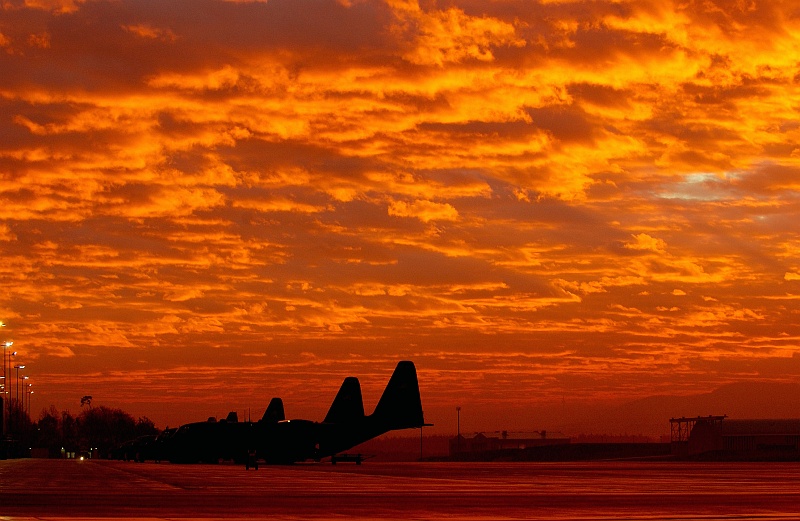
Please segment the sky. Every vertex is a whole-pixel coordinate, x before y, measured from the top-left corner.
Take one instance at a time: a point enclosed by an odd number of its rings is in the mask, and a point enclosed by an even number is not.
[[[794,0],[464,0],[442,1],[387,0],[2,0],[0,20],[0,319],[34,390],[31,416],[51,405],[78,413],[81,397],[171,426],[237,410],[259,418],[272,396],[282,396],[288,416],[321,420],[344,376],[360,377],[367,412],[371,411],[398,360],[413,360],[417,367],[426,419],[442,432],[454,432],[458,405],[463,423],[475,430],[538,427],[537,408],[616,403],[654,395],[689,395],[740,382],[797,383],[800,375],[800,9]]]

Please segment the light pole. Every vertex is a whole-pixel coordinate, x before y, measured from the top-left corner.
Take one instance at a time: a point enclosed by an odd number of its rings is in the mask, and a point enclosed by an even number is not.
[[[7,341],[3,343],[3,375],[4,393],[9,393],[8,386],[8,380],[10,380],[10,372],[7,368],[7,353],[6,355],[7,349],[13,345],[13,341]],[[17,353],[12,353],[14,354],[8,355],[9,362],[11,357]]]
[[[19,401],[19,370],[25,368],[25,365],[19,364],[14,365],[14,367],[16,371],[15,378],[15,399],[18,403]]]
[[[3,343],[3,361],[2,359],[3,367],[3,394],[7,393],[6,392],[6,386],[7,382],[6,378],[7,374],[6,367],[6,352],[7,348],[11,346],[14,343],[7,341]],[[0,328],[6,327],[6,324],[0,320]]]
[[[3,361],[2,359],[3,367],[2,383],[3,405],[7,407],[6,403],[10,397],[5,395],[10,393],[8,386],[10,378],[10,371],[7,370],[6,361],[6,353],[7,349],[14,343],[10,341],[5,341],[3,344]],[[0,321],[0,328],[6,327],[6,324],[2,321]],[[2,417],[5,418],[5,415]]]
[[[27,385],[26,382],[29,378],[28,376],[22,376],[20,379],[22,380],[21,383],[20,393],[22,402],[21,402],[23,414],[25,412],[26,398],[25,393]]]
[[[8,354],[8,363],[6,383],[7,405],[10,408],[10,403],[12,396],[12,392],[10,386],[12,358],[16,356],[17,352],[15,351]]]
[[[6,364],[5,354],[6,348],[13,344],[13,342],[4,342],[4,373],[6,377],[6,392],[9,396],[8,397],[10,400],[11,396],[10,383],[11,375],[11,371],[12,359],[17,355],[16,351],[8,353],[7,364],[7,367]]]
[[[460,452],[461,444],[460,422],[460,416],[461,406],[456,406],[457,416],[457,451]]]
[[[15,389],[15,400],[16,404],[15,406],[18,410],[19,406],[19,397],[18,399],[19,390],[18,386],[19,380],[19,369],[24,369],[25,365],[17,364],[12,367],[16,370]],[[12,429],[12,416],[16,416],[16,414],[12,414],[12,410],[9,404],[9,431],[13,430]],[[14,420],[13,427],[15,437],[18,433],[16,431],[18,428],[18,424],[16,420]],[[13,356],[17,355],[15,351],[12,355]],[[10,377],[10,370],[9,375]]]
[[[16,352],[10,353],[7,358],[7,350],[13,345],[13,341],[5,341],[3,344],[3,358],[2,362],[3,368],[3,380],[2,384],[3,402],[2,406],[6,408],[2,415],[4,423],[2,432],[7,433],[10,425],[8,418],[10,411],[10,369],[9,369],[11,357],[16,355]],[[0,327],[5,327],[4,323],[0,322]]]
[[[31,398],[31,394],[33,394],[33,392],[31,388],[33,384],[29,383],[26,385],[25,392],[25,396],[24,401],[27,403],[26,410],[28,416],[30,419],[31,409],[31,404],[30,406]]]

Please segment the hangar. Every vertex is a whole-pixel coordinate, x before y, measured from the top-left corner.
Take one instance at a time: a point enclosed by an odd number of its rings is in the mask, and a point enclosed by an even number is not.
[[[672,453],[679,457],[716,457],[722,459],[753,460],[800,460],[800,419],[729,419],[725,416],[688,417],[670,419]]]

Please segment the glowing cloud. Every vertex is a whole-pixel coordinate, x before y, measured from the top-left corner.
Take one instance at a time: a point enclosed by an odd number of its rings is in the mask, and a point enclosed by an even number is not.
[[[426,223],[435,220],[440,220],[453,221],[458,220],[458,212],[454,207],[446,203],[437,203],[430,201],[422,200],[418,200],[410,203],[403,201],[395,201],[390,204],[388,211],[389,215],[403,217],[414,217]]]
[[[139,2],[132,0],[12,0],[0,5],[0,320],[39,383],[33,410],[90,393],[164,423],[201,418],[237,407],[263,407],[274,394],[301,408],[335,392],[343,373],[383,379],[399,357],[416,360],[431,421],[446,431],[453,402],[483,404],[488,430],[504,428],[503,419],[528,415],[518,396],[558,404],[576,394],[588,402],[679,392],[706,392],[725,383],[752,380],[797,381],[800,327],[794,303],[799,299],[800,138],[800,15],[790,1],[687,0],[451,1],[312,0]],[[141,391],[168,404],[154,414]]]
[[[633,235],[634,242],[624,244],[624,247],[632,250],[649,251],[657,253],[662,253],[666,251],[666,244],[663,240],[654,238],[644,233]]]

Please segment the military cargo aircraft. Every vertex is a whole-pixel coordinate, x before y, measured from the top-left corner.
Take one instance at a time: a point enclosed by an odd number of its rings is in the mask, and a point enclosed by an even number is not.
[[[273,398],[262,418],[256,422],[240,422],[233,412],[224,420],[192,423],[181,426],[169,439],[169,460],[174,463],[217,462],[221,459],[241,463],[255,459],[275,464],[287,464],[309,460],[319,461],[327,457],[332,457],[357,445],[392,430],[425,427],[415,366],[411,361],[400,361],[394,371],[373,413],[365,416],[360,384],[357,378],[349,377],[345,379],[323,421],[286,419],[281,398]]]
[[[238,463],[244,463],[255,446],[256,431],[285,420],[283,405],[281,398],[273,398],[263,416],[258,422],[239,422],[237,412],[230,412],[225,419],[218,421],[213,416],[204,422],[196,422],[183,425],[176,430],[167,441],[165,449],[166,459],[173,463],[216,463],[222,460],[232,460]]]

